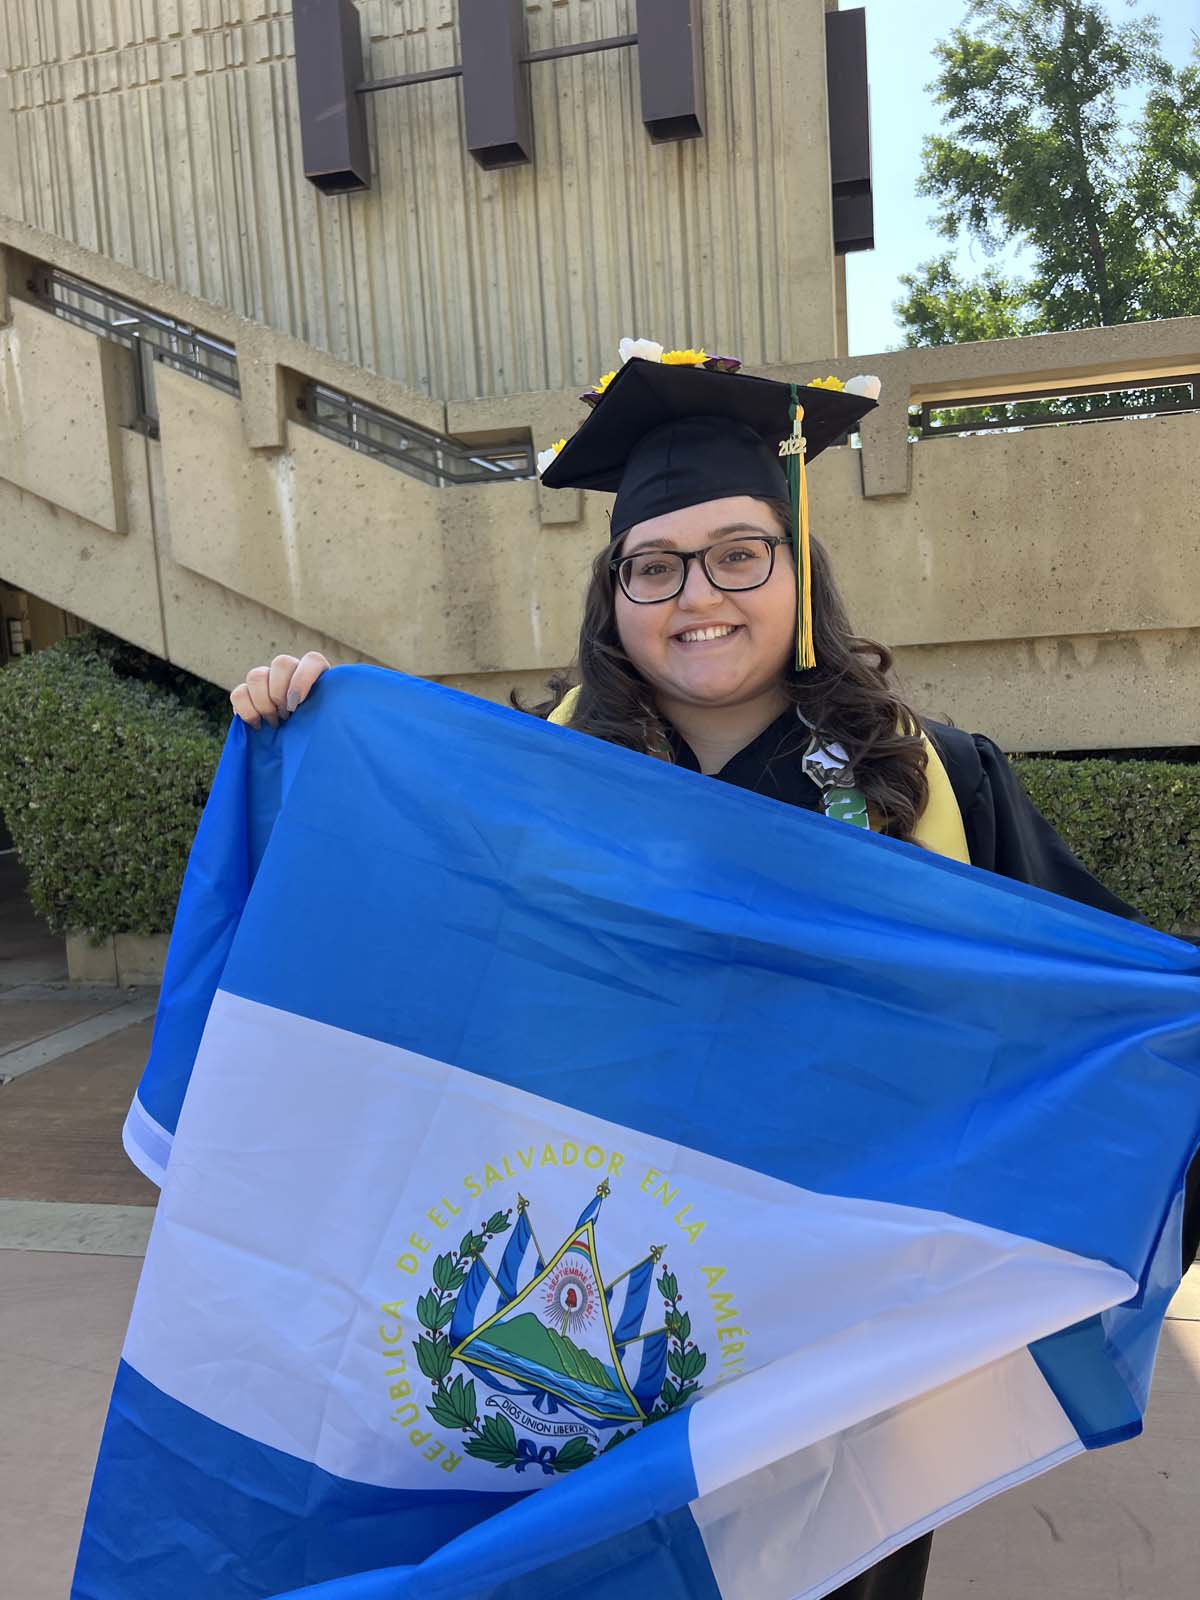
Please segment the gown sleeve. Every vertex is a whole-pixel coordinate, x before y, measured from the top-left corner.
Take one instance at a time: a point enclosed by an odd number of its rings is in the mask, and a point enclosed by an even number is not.
[[[980,734],[970,737],[979,761],[979,781],[966,803],[960,800],[972,864],[1131,920],[1142,921],[1141,915],[1110,891],[1085,868],[1030,800],[1008,760],[994,742]]]

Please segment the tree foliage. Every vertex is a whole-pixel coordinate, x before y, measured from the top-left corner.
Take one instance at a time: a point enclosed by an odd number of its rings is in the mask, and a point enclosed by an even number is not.
[[[1042,331],[1036,309],[1030,305],[1025,286],[989,270],[973,281],[964,281],[956,273],[951,255],[945,254],[900,277],[907,294],[903,309],[908,344],[924,346],[1021,336]]]
[[[1029,277],[1013,281],[990,271],[973,281],[960,278],[947,254],[901,279],[906,295],[896,306],[908,345],[942,343],[1200,313],[1200,61],[1176,70],[1163,58],[1154,21],[1115,22],[1092,0],[972,0],[964,23],[936,48],[940,69],[931,89],[943,111],[944,131],[926,140],[919,192],[938,201],[938,229],[949,239],[971,236],[990,252],[1021,245],[1032,263]],[[1122,111],[1131,95],[1141,99],[1132,118]]]

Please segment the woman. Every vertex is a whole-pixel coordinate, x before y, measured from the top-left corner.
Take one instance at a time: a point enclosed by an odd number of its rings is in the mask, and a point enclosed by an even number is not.
[[[854,385],[789,386],[743,375],[732,361],[712,362],[700,352],[665,353],[641,340],[623,347],[624,365],[589,394],[594,410],[572,440],[547,455],[544,484],[615,492],[611,543],[597,556],[587,594],[577,662],[578,689],[560,691],[542,713],[581,731],[782,801],[880,832],[1126,916],[1133,914],[1084,870],[1025,796],[1001,753],[989,740],[919,720],[890,683],[891,653],[852,632],[822,547],[808,538],[805,462],[851,429],[875,405],[870,379]],[[253,726],[284,719],[305,698],[328,662],[314,653],[254,669],[231,696],[236,713]],[[837,1591],[842,1600],[920,1600],[931,1543],[926,1536]]]

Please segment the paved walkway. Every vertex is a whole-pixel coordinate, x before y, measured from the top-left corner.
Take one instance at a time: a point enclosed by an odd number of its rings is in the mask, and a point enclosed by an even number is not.
[[[65,1600],[88,1486],[157,1191],[128,1163],[120,1148],[120,1127],[146,1056],[152,995],[67,988],[61,947],[20,903],[21,884],[12,864],[0,858],[0,1600]],[[1082,1458],[967,1515],[938,1533],[926,1600],[1188,1600],[1200,1586],[1200,1275],[1197,1267],[1175,1301],[1164,1337],[1146,1432],[1132,1443]]]

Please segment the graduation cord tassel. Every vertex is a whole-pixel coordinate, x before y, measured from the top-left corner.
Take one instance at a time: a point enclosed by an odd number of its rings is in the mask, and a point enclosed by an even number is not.
[[[816,666],[813,631],[810,530],[806,465],[806,443],[803,433],[804,409],[799,400],[798,385],[790,384],[792,433],[780,446],[780,456],[786,458],[789,495],[792,517],[791,536],[796,563],[798,591],[797,668],[804,671]]]
[[[813,629],[811,550],[807,474],[803,438],[798,456],[800,561],[801,571],[800,628],[798,664],[802,670],[816,667],[815,644]],[[798,421],[803,422],[802,408],[798,415]]]

